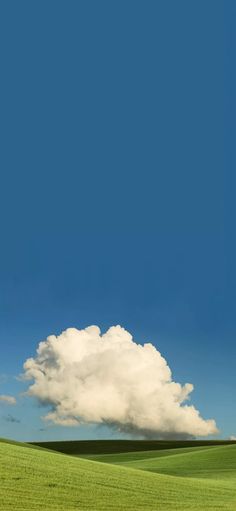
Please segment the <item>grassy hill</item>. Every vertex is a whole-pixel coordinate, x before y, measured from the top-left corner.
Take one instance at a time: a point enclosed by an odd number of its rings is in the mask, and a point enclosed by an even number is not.
[[[81,510],[100,510],[167,511],[236,511],[236,470],[235,466],[236,452],[236,445],[186,448],[152,452],[148,451],[108,455],[112,464],[81,458],[48,451],[23,444],[0,442],[0,511],[9,511],[13,509],[21,511],[36,510],[62,510],[66,511]],[[113,464],[121,462],[123,466]]]
[[[165,450],[130,453],[99,455],[89,455],[89,459],[106,463],[117,464],[131,468],[153,472],[160,474],[165,474],[184,477],[188,477],[212,479],[234,479],[236,484],[236,444],[230,446],[200,447],[173,449]]]
[[[232,446],[227,446],[204,448],[201,450],[196,449],[183,452],[181,448],[177,454],[160,457],[122,462],[122,464],[130,468],[134,468],[158,473],[184,477],[189,477],[209,479],[209,478],[218,480],[227,479],[227,481],[234,480],[234,484],[236,484],[236,445]]]
[[[72,441],[61,441],[39,442],[33,442],[32,445],[36,445],[41,447],[71,455],[107,454],[129,452],[158,450],[162,450],[179,448],[204,446],[225,445],[234,444],[236,441],[212,440],[154,440],[94,440]]]
[[[137,462],[142,462],[163,457],[171,456],[177,454],[189,453],[195,451],[200,452],[200,450],[209,449],[209,446],[201,446],[200,447],[172,448],[164,450],[162,449],[158,450],[129,452],[118,453],[98,454],[86,454],[80,455],[80,457],[88,459],[105,463],[124,465],[126,466],[130,465],[134,462],[135,463],[134,468],[139,468]]]

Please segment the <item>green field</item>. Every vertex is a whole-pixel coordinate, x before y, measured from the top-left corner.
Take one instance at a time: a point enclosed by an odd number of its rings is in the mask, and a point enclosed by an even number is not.
[[[159,450],[163,450],[176,448],[193,447],[203,446],[226,445],[235,444],[235,441],[209,440],[177,440],[179,441],[171,440],[127,440],[121,439],[119,440],[99,440],[67,441],[56,441],[31,443],[31,445],[34,445],[52,450],[74,455],[101,454],[109,454],[128,452]]]
[[[132,451],[128,452],[133,443],[125,442],[118,453],[119,441],[97,443],[91,442],[70,442],[60,443],[63,450],[70,451],[70,455],[59,453],[58,443],[48,443],[43,445],[52,451],[34,445],[0,441],[0,507],[1,511],[18,510],[63,510],[67,511],[78,510],[111,510],[181,511],[236,510],[236,444],[224,443],[213,444],[205,443],[184,445],[180,442],[173,442],[166,445],[158,441],[155,446],[141,441]],[[57,452],[53,452],[53,447],[57,447]]]

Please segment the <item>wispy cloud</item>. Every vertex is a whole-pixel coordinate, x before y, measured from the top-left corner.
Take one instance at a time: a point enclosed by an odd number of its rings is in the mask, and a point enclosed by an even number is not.
[[[6,395],[2,394],[0,396],[0,402],[11,405],[15,405],[16,403],[16,398],[10,395]]]
[[[19,419],[15,417],[10,414],[9,414],[5,416],[3,416],[3,418],[6,422],[13,423],[17,423],[19,424],[21,422],[20,419]]]

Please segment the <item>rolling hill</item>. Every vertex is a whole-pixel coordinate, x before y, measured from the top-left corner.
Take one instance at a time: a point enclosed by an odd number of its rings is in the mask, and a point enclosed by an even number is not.
[[[138,451],[130,453],[115,454],[96,456],[96,461],[49,451],[29,444],[9,443],[3,440],[0,444],[0,479],[1,483],[0,502],[0,510],[5,511],[15,509],[20,511],[37,510],[62,510],[66,511],[83,510],[99,510],[168,511],[214,511],[219,510],[236,511],[236,445],[225,445],[194,447],[153,451]]]
[[[64,441],[34,442],[30,444],[67,454],[76,455],[85,455],[94,454],[92,455],[123,453],[128,452],[166,450],[169,449],[206,446],[225,445],[235,444],[235,441],[230,440],[224,441],[226,440],[131,440],[118,439],[114,440],[86,440]]]

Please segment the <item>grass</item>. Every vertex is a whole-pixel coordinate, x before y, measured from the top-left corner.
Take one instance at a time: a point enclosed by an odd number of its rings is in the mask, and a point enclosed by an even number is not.
[[[167,449],[140,451],[95,455],[96,461],[49,451],[26,444],[10,443],[2,441],[0,445],[0,511],[9,511],[13,509],[21,511],[36,510],[57,511],[91,510],[138,511],[236,511],[236,445],[216,445]]]
[[[209,449],[209,447],[200,446],[202,447],[194,447],[170,449],[165,450],[147,451],[126,452],[122,453],[102,454],[104,455],[91,454],[81,455],[80,457],[96,461],[118,465],[123,465],[127,466],[132,464],[134,462],[140,462],[173,455],[182,453],[186,452],[186,453],[195,451],[200,452],[200,450]],[[138,464],[134,464],[134,468],[138,468]]]
[[[61,441],[41,442],[31,443],[35,445],[52,450],[74,455],[94,454],[105,454],[129,452],[159,450],[178,448],[220,445],[222,444],[227,445],[235,443],[234,441],[208,440],[177,440],[179,441],[171,440],[125,440],[107,440]]]
[[[137,453],[128,453],[117,455],[89,456],[89,458],[100,462],[107,463],[117,464],[131,468],[153,472],[160,474],[164,474],[181,477],[189,477],[221,480],[225,479],[229,480],[234,479],[236,484],[236,445],[231,446],[201,447],[194,448],[175,449]]]
[[[181,448],[178,453],[171,455],[154,457],[141,460],[131,460],[123,461],[122,464],[130,468],[134,468],[158,473],[159,474],[166,474],[175,476],[199,478],[219,480],[227,479],[230,484],[232,479],[236,485],[236,445],[233,446],[226,446],[205,448],[200,451],[198,449],[182,452]]]

